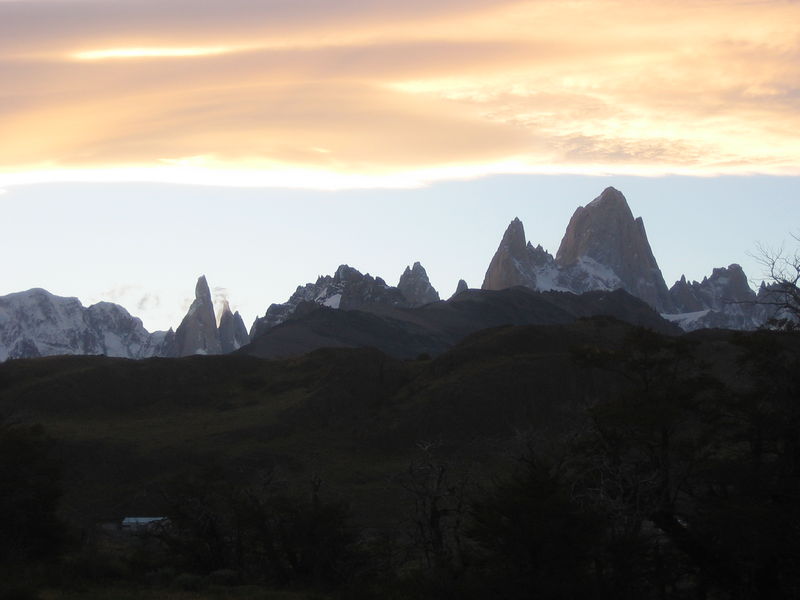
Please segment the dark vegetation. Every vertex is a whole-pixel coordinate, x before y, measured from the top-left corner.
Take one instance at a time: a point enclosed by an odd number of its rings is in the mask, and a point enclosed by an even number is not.
[[[6,417],[0,432],[0,555],[3,567],[0,597],[240,597],[313,598],[702,598],[800,598],[800,335],[789,330],[746,333],[707,331],[671,337],[598,316],[564,325],[504,327],[478,332],[439,357],[399,361],[371,349],[329,349],[278,362],[237,355],[132,361],[95,357],[62,357],[13,361],[0,365],[0,409]],[[164,516],[168,519],[130,533],[115,525],[124,516]]]

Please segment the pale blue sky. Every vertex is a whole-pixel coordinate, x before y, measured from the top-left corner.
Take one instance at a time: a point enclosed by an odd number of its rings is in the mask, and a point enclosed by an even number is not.
[[[190,303],[197,275],[205,273],[212,287],[224,288],[248,324],[272,302],[284,302],[296,287],[347,263],[395,283],[406,265],[421,260],[440,294],[449,297],[460,277],[477,287],[510,219],[522,218],[529,238],[555,253],[571,214],[611,184],[625,193],[635,214],[643,216],[653,249],[669,285],[682,274],[699,280],[714,267],[739,262],[753,279],[761,274],[748,253],[760,242],[776,246],[800,227],[800,73],[797,2],[720,0],[539,2],[530,0],[341,1],[231,0],[35,0],[0,2],[0,205],[3,217],[1,294],[38,286],[88,302],[104,299],[122,303],[150,329],[176,326]]]
[[[669,286],[684,272],[689,279],[700,279],[714,268],[738,261],[752,279],[760,279],[760,268],[751,256],[759,242],[774,246],[790,242],[789,233],[800,231],[800,177],[750,176],[708,177],[597,177],[516,175],[437,183],[421,189],[314,191],[151,184],[44,184],[10,187],[0,197],[5,228],[0,243],[3,259],[0,295],[39,286],[59,295],[77,296],[86,304],[103,299],[121,303],[151,330],[177,326],[192,297],[196,276],[206,274],[212,288],[226,288],[232,307],[240,309],[248,325],[272,303],[285,301],[298,285],[332,272],[343,262],[395,284],[406,265],[419,259],[442,297],[450,296],[459,278],[478,288],[508,222],[517,215],[524,223],[528,239],[555,254],[571,214],[611,184],[625,194],[635,215],[643,216],[652,248]]]

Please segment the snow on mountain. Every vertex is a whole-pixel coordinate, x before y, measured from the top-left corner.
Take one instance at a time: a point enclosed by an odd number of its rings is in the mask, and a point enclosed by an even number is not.
[[[675,309],[675,314],[664,314],[665,318],[674,321],[686,331],[713,327],[744,330],[752,330],[764,325],[774,312],[764,303],[765,287],[758,295],[750,288],[747,277],[739,264],[732,264],[727,267],[714,268],[711,276],[703,278],[702,282],[687,282],[685,275],[668,290]]]
[[[643,300],[661,312],[671,312],[673,308],[667,287],[648,241],[642,217],[634,218],[623,194],[611,186],[586,206],[577,208],[569,222],[556,256],[556,263],[563,269],[570,269],[585,273],[585,277],[578,275],[578,281],[585,281],[587,285],[609,285],[622,288]]]
[[[270,305],[264,316],[256,319],[250,331],[251,340],[271,328],[287,320],[302,302],[310,302],[334,308],[348,309],[357,309],[370,304],[385,304],[395,306],[409,306],[406,298],[398,288],[390,286],[381,278],[362,273],[344,263],[338,267],[334,275],[319,276],[316,282],[297,287],[293,295],[284,303]]]
[[[141,320],[132,316],[121,306],[108,302],[100,302],[85,308],[78,299],[56,296],[42,289],[34,289],[0,297],[0,360],[55,355],[103,355],[136,359],[157,356],[165,357],[232,352],[250,341],[240,313],[232,313],[226,302],[217,328],[210,291],[205,276],[200,276],[195,289],[195,299],[177,330],[149,332],[143,327]]]
[[[658,309],[671,308],[668,292],[649,245],[642,221],[634,218],[623,195],[613,188],[607,188],[601,195],[585,207],[579,207],[574,213],[555,258],[540,246],[535,247],[526,241],[523,224],[517,217],[510,223],[486,272],[482,288],[497,290],[519,285],[540,291],[564,291],[582,293],[593,290],[612,290],[622,288]]]
[[[642,219],[633,217],[624,195],[610,186],[585,207],[579,207],[573,214],[555,258],[539,246],[526,242],[523,224],[516,217],[509,225],[487,270],[482,288],[497,290],[519,285],[540,291],[569,291],[578,294],[594,290],[612,290],[622,288],[648,303],[666,318],[688,331],[711,327],[750,330],[763,326],[776,312],[777,289],[763,286],[757,295],[750,287],[746,276],[739,265],[733,263],[726,268],[717,268],[701,282],[689,282],[683,277],[668,290],[649,244]]]
[[[0,362],[12,358],[25,358],[64,354],[101,354],[114,357],[137,358],[169,355],[174,334],[170,331],[149,333],[143,326],[141,320],[132,316],[121,306],[106,302],[98,303],[85,308],[78,299],[56,296],[43,289],[36,288],[27,291],[9,294],[0,298]]]

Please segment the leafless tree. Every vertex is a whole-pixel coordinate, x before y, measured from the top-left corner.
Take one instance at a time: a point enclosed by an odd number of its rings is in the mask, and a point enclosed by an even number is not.
[[[459,565],[462,557],[462,532],[467,511],[467,491],[470,484],[469,472],[458,468],[452,463],[436,456],[437,443],[419,442],[420,459],[411,463],[406,474],[398,479],[413,504],[410,517],[413,545],[420,551],[426,568],[445,568]]]
[[[783,328],[796,328],[800,320],[800,254],[800,246],[791,251],[782,247],[775,249],[759,243],[756,253],[752,256],[762,265],[768,284],[766,293],[760,293],[759,304],[774,307],[773,324]],[[800,234],[792,234],[792,238],[800,244]]]

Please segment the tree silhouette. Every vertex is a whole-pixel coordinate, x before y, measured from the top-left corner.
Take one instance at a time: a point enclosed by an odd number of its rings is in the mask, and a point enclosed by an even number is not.
[[[800,262],[800,248],[790,252],[783,248],[773,249],[763,245],[758,245],[754,256],[764,269],[769,285],[759,295],[758,303],[773,307],[775,312],[771,320],[773,325],[782,328],[796,328],[800,322]],[[794,240],[800,244],[800,235],[791,235]]]

